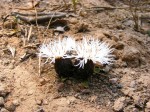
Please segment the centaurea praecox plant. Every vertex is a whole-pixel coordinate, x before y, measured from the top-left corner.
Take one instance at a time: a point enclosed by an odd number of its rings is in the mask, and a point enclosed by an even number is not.
[[[112,55],[112,53],[114,49],[105,42],[101,42],[97,39],[89,38],[83,38],[83,40],[79,42],[77,42],[76,49],[77,55],[74,57],[76,58],[75,65],[76,71],[78,75],[77,77],[79,77],[83,79],[83,78],[87,79],[92,73],[93,75],[94,67],[95,64],[100,65],[107,64],[109,65],[110,63],[111,65],[114,60],[114,55]]]
[[[93,74],[95,64],[102,64],[100,65],[107,64],[112,64],[112,63],[114,60],[112,53],[113,52],[113,48],[108,44],[104,42],[101,42],[97,39],[89,38],[85,38],[85,37],[80,41],[75,41],[75,39],[69,37],[69,38],[60,39],[53,41],[52,41],[48,44],[44,44],[40,47],[40,51],[39,56],[42,57],[46,57],[46,58],[51,60],[51,63],[54,63],[55,69],[58,75],[61,76],[65,77],[72,76],[83,79],[87,79],[89,76]],[[73,51],[74,53],[71,52]]]
[[[54,63],[55,70],[59,76],[60,77],[69,77],[71,74],[72,76],[73,64],[71,60],[73,57],[74,56],[68,53],[69,52],[70,52],[75,49],[75,39],[68,37],[69,38],[60,39],[60,38],[57,40],[51,41],[47,44],[42,44],[39,50],[39,56],[42,57],[47,58],[47,60],[50,60],[50,63]]]

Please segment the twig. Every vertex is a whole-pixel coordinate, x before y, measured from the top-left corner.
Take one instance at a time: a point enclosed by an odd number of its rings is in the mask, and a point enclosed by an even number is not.
[[[44,36],[48,29],[52,20],[54,15],[53,15],[51,19],[49,20],[49,24],[48,22],[47,28],[43,34],[43,36]]]
[[[37,55],[34,53],[25,53],[22,57],[21,55],[20,62],[22,62],[28,59],[29,57]]]
[[[35,44],[30,44],[23,47],[24,48],[37,48],[40,44],[41,43],[37,43]]]
[[[109,10],[122,9],[126,9],[130,7],[110,7],[98,6],[94,6],[96,7],[92,7],[85,9],[88,10]]]
[[[38,16],[51,15],[63,15],[67,13],[59,12],[38,12],[37,14]],[[16,15],[27,16],[36,16],[36,13],[22,13],[16,12],[12,12],[11,15],[16,16]]]
[[[55,16],[51,15],[40,16],[36,18],[37,17],[27,17],[19,15],[17,15],[17,19],[18,17],[19,19],[28,23],[36,23],[36,21],[41,22],[46,21],[53,17],[53,19],[59,18],[66,17],[66,15],[53,15]]]

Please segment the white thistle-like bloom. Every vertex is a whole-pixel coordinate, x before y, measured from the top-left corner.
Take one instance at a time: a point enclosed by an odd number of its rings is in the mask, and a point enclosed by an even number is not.
[[[65,38],[52,41],[50,43],[41,45],[39,52],[40,52],[39,55],[40,57],[44,57],[51,60],[51,63],[55,63],[55,59],[58,57],[67,58],[74,58],[80,61],[79,62],[77,65],[74,66],[79,66],[79,68],[84,68],[84,65],[88,62],[86,61],[91,60],[96,64],[112,64],[112,63],[114,60],[114,55],[112,55],[112,53],[114,50],[109,44],[105,42],[101,42],[97,39],[90,38],[86,38],[84,37],[82,41],[80,41],[76,42],[74,38],[68,37],[69,38]],[[67,52],[73,51],[77,53],[76,54],[70,53]]]
[[[50,43],[41,45],[40,49],[39,50],[39,55],[40,57],[44,57],[51,60],[51,63],[55,63],[55,59],[58,57],[67,58],[72,58],[72,56],[67,54],[67,51],[74,50],[75,48],[75,39],[74,39],[70,37],[69,38],[65,38],[61,40],[60,38],[57,40],[51,41]]]
[[[84,68],[84,65],[88,62],[86,61],[91,60],[94,62],[92,63],[105,64],[112,64],[112,63],[114,60],[114,55],[110,54],[115,50],[110,47],[112,46],[108,46],[110,45],[104,42],[101,42],[97,39],[89,39],[83,38],[83,40],[82,41],[77,43],[76,48],[77,55],[76,58],[77,59],[79,60],[79,64],[75,65],[80,67],[79,68],[81,68],[81,67]]]

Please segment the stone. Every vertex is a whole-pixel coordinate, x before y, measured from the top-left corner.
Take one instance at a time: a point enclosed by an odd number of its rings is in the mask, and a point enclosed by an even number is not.
[[[6,91],[6,87],[2,84],[0,84],[0,96],[4,97],[10,92]]]
[[[110,82],[114,84],[116,84],[118,80],[118,78],[113,78],[108,80],[110,81]]]
[[[112,41],[113,39],[116,43],[119,39],[119,37],[115,36],[112,36]]]
[[[33,90],[29,90],[27,93],[28,96],[32,95],[34,92]]]
[[[48,100],[46,99],[43,100],[43,105],[48,105]]]
[[[81,94],[90,94],[92,92],[88,89],[83,89],[81,92]]]
[[[126,47],[125,47],[123,52],[122,59],[123,61],[127,62],[127,65],[131,67],[137,67],[141,64],[140,63],[141,58],[140,60],[141,55],[139,50],[134,47],[129,46],[131,47],[128,46]]]
[[[120,83],[116,84],[116,86],[118,89],[122,89],[123,87],[124,86]]]
[[[118,112],[123,110],[126,105],[126,98],[125,97],[121,97],[119,98],[115,101],[113,106],[114,110]]]
[[[59,83],[58,86],[58,92],[62,92],[64,90],[65,84],[63,83]]]
[[[16,106],[19,106],[20,104],[19,100],[16,99],[11,102]]]
[[[72,84],[71,80],[67,80],[66,82],[69,86],[70,85]]]
[[[0,97],[0,106],[3,106],[4,104],[4,98],[2,97]]]
[[[146,103],[146,107],[150,109],[150,101]]]
[[[118,43],[117,41],[117,44],[115,46],[116,49],[120,50],[124,49],[125,43],[119,41]]]
[[[150,102],[149,100],[146,104],[145,112],[150,112]]]
[[[113,68],[110,66],[106,65],[103,70],[105,73],[109,73],[109,71]]]
[[[82,98],[80,93],[78,93],[73,96],[77,99],[81,99]]]
[[[70,18],[69,21],[71,24],[77,24],[78,22],[79,21],[75,18]]]
[[[44,85],[48,82],[43,78],[40,79],[40,84],[43,85]]]
[[[14,69],[15,68],[14,64],[10,63],[8,66],[9,69]]]
[[[42,99],[37,99],[36,102],[37,105],[42,105]]]
[[[73,95],[72,97],[69,97],[69,101],[71,104],[76,103],[76,99]]]
[[[0,110],[0,112],[9,112],[7,109],[3,108]]]
[[[90,102],[94,102],[99,98],[95,95],[94,95],[89,98]]]
[[[4,106],[8,111],[15,111],[16,107],[17,106],[12,103],[14,102],[9,101],[5,103]]]
[[[0,76],[0,81],[5,81],[6,77],[7,76],[2,76],[4,75]]]

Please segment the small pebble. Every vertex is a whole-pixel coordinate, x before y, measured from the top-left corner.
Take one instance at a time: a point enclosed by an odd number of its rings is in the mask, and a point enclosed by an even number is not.
[[[0,106],[3,106],[4,104],[4,98],[2,97],[0,97]]]
[[[118,78],[113,78],[108,80],[110,81],[110,82],[114,84],[116,84],[118,80]]]
[[[2,76],[4,75],[0,76],[0,81],[5,81],[6,77],[7,76]]]
[[[70,85],[73,83],[69,80],[67,80],[67,84]]]
[[[33,94],[34,92],[35,91],[31,90],[29,91],[28,91],[27,95],[29,96]]]
[[[4,97],[10,92],[6,91],[6,89],[4,85],[0,85],[0,96]]]
[[[63,83],[59,83],[58,86],[58,92],[64,91],[63,90],[65,86],[65,84]]]
[[[40,84],[43,85],[44,85],[48,82],[44,79],[42,77],[40,80]]]
[[[82,94],[78,93],[77,94],[76,93],[74,97],[78,99],[81,99],[81,95]]]
[[[19,100],[15,99],[17,100],[13,100],[13,102],[12,102],[15,106],[19,106],[20,104],[19,105]]]
[[[90,102],[95,102],[96,101],[98,97],[95,95],[94,95],[89,98]]]
[[[14,69],[15,68],[14,64],[10,63],[8,67],[10,69]]]
[[[90,94],[92,92],[88,89],[85,89],[81,91],[81,94]]]
[[[4,106],[8,111],[15,111],[16,107],[14,104],[13,104],[14,103],[9,101],[5,103]]]
[[[37,105],[41,105],[42,104],[42,100],[41,99],[37,99],[36,101]]]
[[[48,105],[48,101],[46,99],[44,100],[43,101],[43,105]]]
[[[150,109],[150,101],[146,103],[146,107]]]
[[[0,110],[0,112],[9,112],[7,109],[3,108]]]
[[[117,88],[120,89],[124,88],[123,87],[123,85],[121,84],[117,84]]]
[[[79,21],[75,18],[70,18],[69,21],[71,24],[77,24],[78,22]]]

